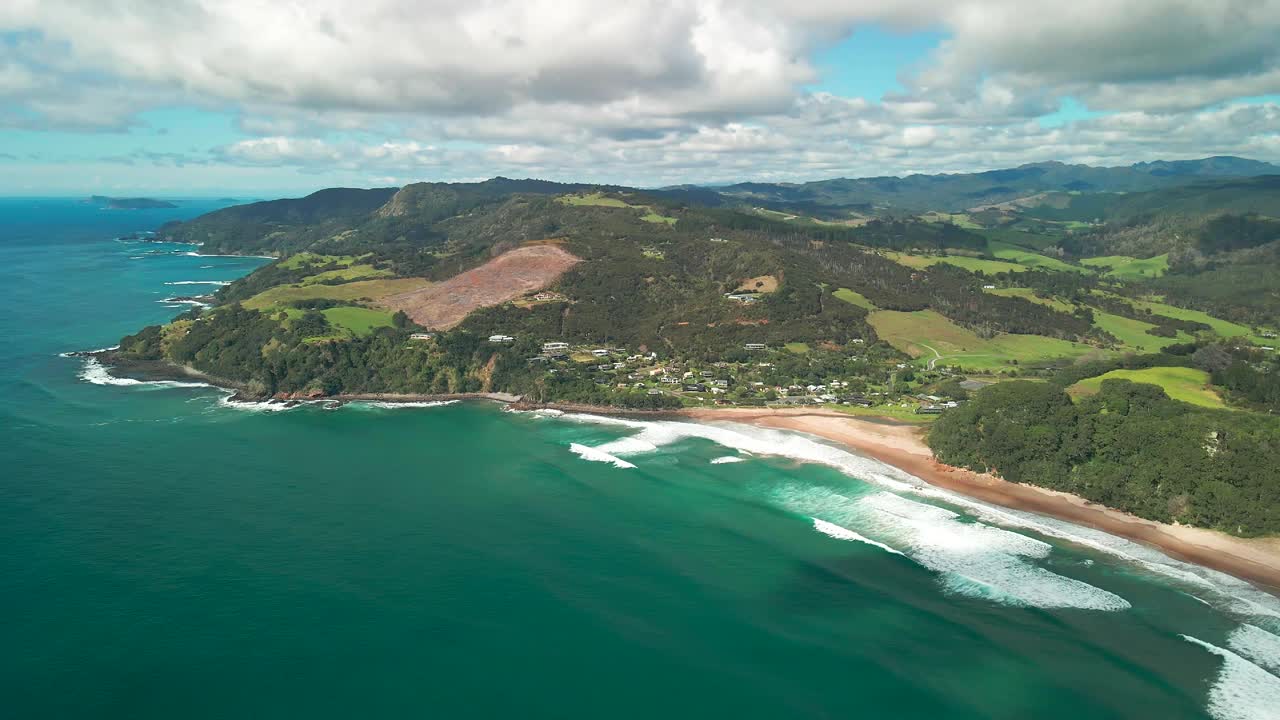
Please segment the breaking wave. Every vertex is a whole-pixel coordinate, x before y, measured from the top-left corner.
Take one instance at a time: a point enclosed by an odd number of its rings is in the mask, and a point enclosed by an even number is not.
[[[589,461],[610,463],[619,468],[627,469],[637,467],[631,463],[616,457],[606,452],[577,443],[572,443],[569,447],[570,450],[584,459]]]
[[[163,284],[170,286],[193,285],[210,285],[223,286],[230,285],[231,281],[209,280],[185,280],[181,281],[167,281]]]
[[[80,379],[95,385],[128,386],[147,386],[161,388],[182,388],[213,387],[207,383],[164,380],[141,380],[115,376],[110,373],[108,367],[103,365],[96,357],[84,357],[84,362],[81,372],[77,375]]]
[[[1274,675],[1233,651],[1222,648],[1184,634],[1182,638],[1223,659],[1223,664],[1209,693],[1208,708],[1210,715],[1218,720],[1275,720],[1280,714],[1277,710],[1280,693],[1280,678]]]
[[[845,474],[903,495],[916,496],[960,507],[979,521],[979,527],[999,526],[1023,529],[1102,552],[1164,578],[1195,597],[1239,616],[1280,618],[1280,601],[1245,581],[1208,568],[1176,560],[1155,549],[1097,530],[1036,514],[1004,508],[940,489],[887,464],[828,445],[800,434],[731,423],[705,424],[676,421],[647,421],[573,413],[555,413],[563,421],[631,428],[639,431],[629,437],[599,445],[594,449],[618,456],[647,451],[649,444],[658,449],[688,438],[702,438],[744,454],[773,456],[826,465]],[[857,518],[837,518],[817,512],[800,512],[845,526],[857,527],[870,536],[896,543],[889,535],[880,536]],[[982,579],[958,573],[947,581],[952,588],[976,595],[987,591],[976,583]],[[1090,601],[1110,606],[1119,605],[1115,601],[1098,596]],[[906,545],[897,545],[911,556],[912,552]],[[993,527],[995,531],[1026,537]]]
[[[743,458],[736,456],[721,456],[711,460],[709,464],[726,464],[743,462]]]
[[[858,533],[838,525],[816,518],[812,518],[815,530],[831,537],[842,540],[860,542],[880,548],[891,553],[906,557],[903,553],[888,545],[868,538]]]
[[[360,407],[386,409],[415,408],[427,408],[451,405],[458,403],[458,400],[424,401],[407,401],[403,402],[381,401],[367,401],[361,400],[346,403],[346,405],[359,408]]]

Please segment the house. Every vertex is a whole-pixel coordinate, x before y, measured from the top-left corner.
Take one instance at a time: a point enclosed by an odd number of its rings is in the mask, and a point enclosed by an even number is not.
[[[860,338],[855,338],[850,341],[855,344],[864,344],[864,339]]]
[[[591,351],[591,355],[598,357],[605,357],[609,355],[609,350],[605,349],[595,349]]]
[[[987,284],[983,285],[983,290],[993,290],[997,287],[993,284]]]
[[[543,344],[542,349],[544,353],[563,353],[568,351],[570,347],[568,343],[560,342],[548,342]]]
[[[527,358],[527,363],[534,364],[539,363],[544,364],[549,362],[550,358],[543,355]]]
[[[684,391],[689,392],[707,392],[707,386],[703,384],[699,383],[693,383],[691,384],[685,384],[683,387]]]
[[[499,334],[489,336],[488,341],[491,343],[511,343],[516,339],[512,336]]]
[[[767,349],[767,345],[762,343],[744,343],[744,349],[748,351],[761,351]]]
[[[711,371],[702,371],[699,373],[701,377],[708,378],[714,377],[715,372]]]
[[[666,384],[680,384],[680,379],[673,376],[664,375],[660,378],[659,382]]]
[[[421,341],[430,340],[435,337],[435,333],[414,333],[410,335],[410,340]]]
[[[725,297],[731,300],[747,304],[757,302],[759,298],[757,294],[751,293],[726,293]]]
[[[922,405],[915,408],[915,413],[920,414],[942,414],[944,410],[944,407],[933,405]]]
[[[662,391],[658,389],[654,388],[655,389],[649,389],[647,392],[648,395],[661,395]]]
[[[874,403],[870,398],[859,395],[852,395],[844,398],[840,401],[846,404],[855,405],[863,407],[870,407],[874,405]]]
[[[721,379],[714,382],[716,387],[727,388],[729,384],[728,380]]]
[[[1273,331],[1261,331],[1261,337],[1271,339],[1277,338],[1277,333]]]

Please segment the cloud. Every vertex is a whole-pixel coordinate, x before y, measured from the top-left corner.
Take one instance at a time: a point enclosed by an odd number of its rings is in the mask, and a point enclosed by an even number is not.
[[[146,108],[181,106],[231,111],[244,140],[210,149],[208,159],[136,154],[114,160],[181,168],[204,161],[242,168],[290,167],[306,173],[362,172],[384,177],[470,177],[510,173],[648,183],[966,170],[1044,159],[1115,161],[1234,152],[1279,160],[1275,104],[1239,104],[1236,99],[1280,93],[1280,0],[809,0],[637,0],[603,7],[587,0],[502,0],[465,4],[444,0],[312,0],[306,4],[223,0],[10,0],[0,5],[0,126],[127,132]],[[882,97],[845,97],[807,90],[820,76],[809,58],[871,22],[898,32],[937,31],[944,39],[927,57],[900,72],[901,89]],[[1035,121],[1058,110],[1065,97],[1106,114],[1052,128]]]

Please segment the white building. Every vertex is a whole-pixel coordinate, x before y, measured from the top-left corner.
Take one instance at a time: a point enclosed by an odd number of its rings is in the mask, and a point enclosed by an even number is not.
[[[488,341],[492,343],[508,343],[512,342],[516,339],[511,336],[499,334],[489,336]]]

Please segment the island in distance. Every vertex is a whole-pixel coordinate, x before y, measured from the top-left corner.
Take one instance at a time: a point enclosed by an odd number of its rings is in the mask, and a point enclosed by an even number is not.
[[[86,202],[109,209],[124,209],[128,210],[147,209],[162,209],[179,207],[172,202],[150,198],[120,198],[98,195],[93,195]]]

